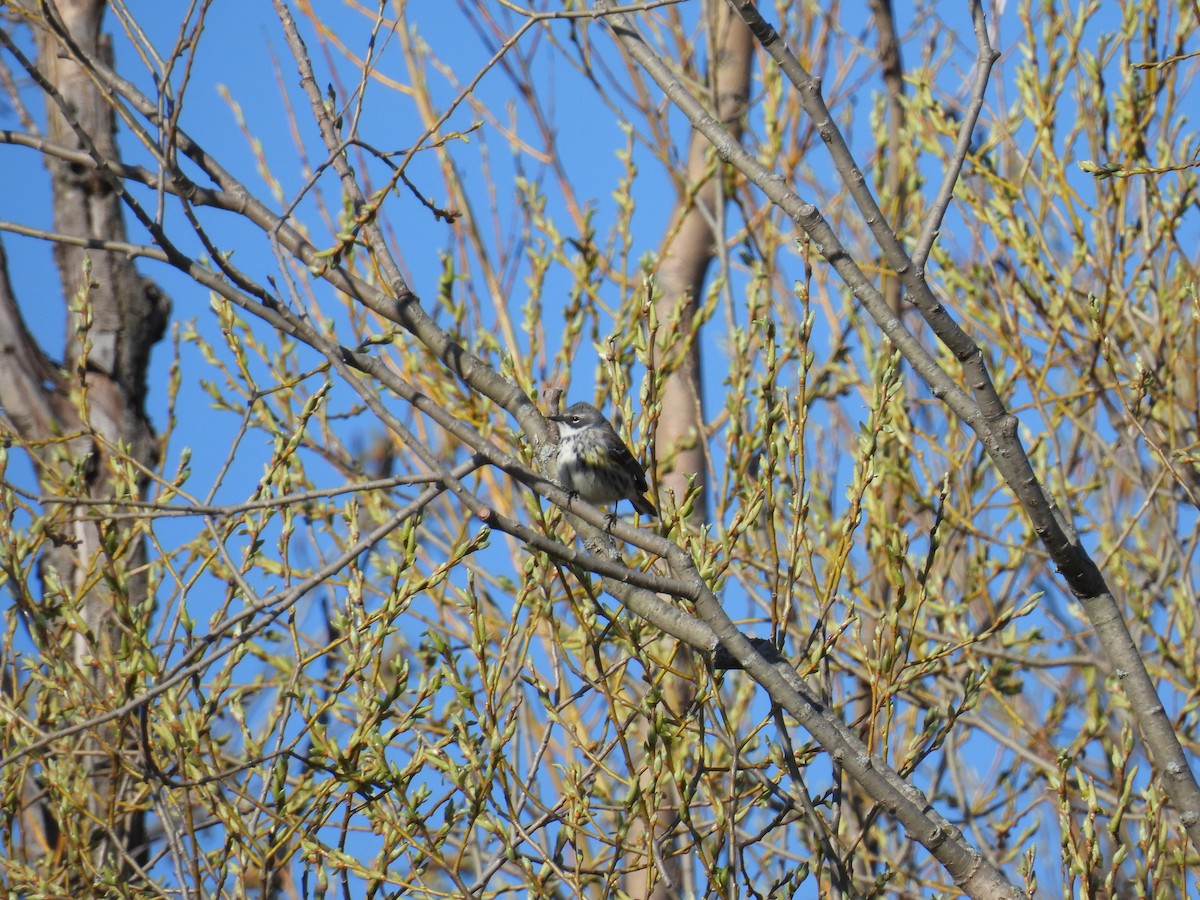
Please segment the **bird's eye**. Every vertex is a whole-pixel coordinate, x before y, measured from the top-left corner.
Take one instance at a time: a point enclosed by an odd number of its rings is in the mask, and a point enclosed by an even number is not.
[[[581,421],[581,416],[577,415],[572,415],[572,424],[579,424]]]

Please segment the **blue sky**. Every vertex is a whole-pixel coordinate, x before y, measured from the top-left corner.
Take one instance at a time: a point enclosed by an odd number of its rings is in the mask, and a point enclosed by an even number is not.
[[[243,132],[230,101],[239,107],[266,159],[285,161],[271,172],[288,200],[302,187],[291,128],[279,95],[282,89],[298,109],[304,145],[314,160],[320,153],[291,61],[269,3],[214,4],[190,77],[182,121],[236,175],[265,196],[270,195],[252,145]],[[547,90],[554,90],[562,143],[574,173],[590,179],[577,189],[594,203],[601,233],[616,218],[611,192],[622,168],[615,151],[622,146],[620,123],[613,112],[594,102],[587,84],[560,59],[535,66]],[[31,328],[51,355],[59,355],[65,322],[48,244],[4,235],[11,273]],[[434,221],[413,198],[403,192],[389,201],[388,214],[412,288],[422,297],[433,297],[443,268],[438,254],[449,244],[452,226]],[[237,417],[211,411],[206,393],[190,378],[184,381],[179,407],[185,417],[165,468],[170,473],[184,445],[192,448],[195,491],[209,484],[224,459]],[[485,159],[495,182],[510,184],[519,172],[543,180],[548,210],[562,222],[567,221],[552,179],[527,159],[519,163],[501,135],[487,129],[471,136],[456,153],[482,220],[489,219],[482,166]],[[416,0],[407,6],[422,35],[465,82],[492,53],[465,22],[462,6],[441,0]],[[44,169],[32,151],[0,145],[7,186],[0,196],[0,218],[50,228],[48,190]],[[401,93],[370,82],[361,136],[382,150],[402,149],[414,134],[412,103]],[[637,192],[635,256],[655,251],[671,209],[661,200],[672,193],[654,180],[654,163],[645,155]],[[213,341],[219,334],[206,293],[162,266],[143,264],[142,271],[159,280],[174,302],[174,321],[189,322]],[[224,213],[208,216],[238,265],[257,278],[276,270],[263,239]],[[177,32],[181,5],[142,0],[129,6],[156,46],[164,50]],[[330,29],[354,52],[366,52],[369,20],[340,3],[315,4]],[[493,69],[482,81],[477,95],[502,120],[511,112],[523,129],[528,123],[501,69]],[[253,436],[219,500],[241,499],[260,474],[267,449]],[[150,418],[161,421],[170,353],[165,343],[154,353],[149,402]],[[714,330],[706,373],[709,409],[715,412],[723,401],[720,328]],[[574,365],[572,399],[589,398],[597,359],[586,343]],[[409,174],[439,201],[440,183],[432,154],[416,159]],[[401,81],[406,79],[394,37],[379,45],[381,73]],[[144,70],[132,64],[131,45],[117,37],[119,68],[148,90],[151,83]],[[997,20],[1001,51],[1015,52],[1006,40],[1020,36],[1014,9],[1009,9]],[[846,456],[826,487],[840,497],[854,461]],[[859,133],[870,101],[849,93],[838,110],[855,109]],[[468,130],[478,117],[464,104],[444,130]],[[198,353],[185,341],[182,350],[185,373],[204,370]],[[510,309],[522,303],[523,270],[511,281]],[[822,206],[837,199],[839,188],[826,170],[829,195],[808,198]],[[192,534],[193,525],[162,522],[165,543],[173,532]],[[455,95],[455,88],[435,77],[435,96],[443,102]],[[129,163],[146,161],[126,133],[123,145]],[[603,53],[609,39],[601,27],[590,27],[591,40]],[[354,71],[338,60],[343,91],[354,86]],[[941,4],[948,25],[962,12],[963,3]],[[817,174],[829,166],[819,147],[810,163]],[[307,201],[299,209],[300,219],[318,222],[313,205]],[[688,130],[677,120],[674,135],[682,148]],[[560,326],[549,315],[544,323],[552,340]],[[325,62],[303,22],[318,67]],[[961,67],[969,63],[968,47],[954,51]],[[570,280],[561,272],[550,273],[564,292]],[[954,212],[947,221],[947,241],[955,238]],[[18,127],[11,114],[3,114],[2,127]],[[512,202],[507,189],[496,193],[501,205]],[[847,9],[846,22],[867,22]],[[370,434],[347,434],[345,440],[367,440]],[[731,610],[739,609],[741,597],[730,595]],[[1080,175],[1079,188],[1091,189],[1091,180]],[[317,75],[323,87],[330,76],[326,70]],[[131,240],[144,241],[146,236],[131,231]],[[562,40],[566,25],[553,25]],[[498,233],[497,244],[513,235]],[[313,237],[322,246],[328,234]],[[953,83],[940,86],[954,95]],[[168,216],[179,217],[168,202]]]

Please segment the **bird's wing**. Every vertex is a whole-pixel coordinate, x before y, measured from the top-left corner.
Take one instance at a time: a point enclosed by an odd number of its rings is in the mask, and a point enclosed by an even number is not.
[[[622,443],[618,446],[610,446],[608,450],[611,460],[617,465],[629,471],[634,477],[634,483],[638,491],[644,493],[649,489],[642,465],[626,446]]]

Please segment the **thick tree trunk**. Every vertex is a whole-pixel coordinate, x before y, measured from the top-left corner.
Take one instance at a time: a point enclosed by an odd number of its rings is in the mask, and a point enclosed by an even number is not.
[[[677,351],[680,344],[687,345],[681,362],[664,383],[655,437],[658,459],[666,464],[657,477],[664,507],[682,502],[690,484],[700,491],[689,518],[698,525],[707,518],[707,466],[702,397],[702,346],[699,319],[707,272],[724,237],[719,229],[726,199],[723,183],[724,168],[707,139],[693,132],[683,181],[686,197],[681,197],[679,217],[670,227],[655,278],[657,316],[660,323],[658,358]],[[710,34],[709,86],[716,116],[735,137],[740,137],[749,94],[754,42],[749,30],[724,2],[709,4],[708,19]],[[624,888],[631,897],[659,900],[682,895],[684,869],[674,851],[671,834],[680,816],[673,804],[661,805],[643,839],[663,851],[657,880],[653,862],[626,879]],[[675,712],[690,708],[694,698],[694,682],[667,674],[663,701]],[[680,645],[675,665],[686,670],[685,657],[691,653]],[[675,796],[672,784],[659,784],[663,796]],[[644,795],[653,796],[648,778],[643,780]],[[631,843],[637,841],[641,821],[630,833]],[[648,860],[659,853],[648,848]]]
[[[694,323],[701,306],[707,271],[723,239],[714,226],[722,221],[725,196],[722,181],[724,169],[710,143],[701,135],[693,132],[684,179],[690,202],[681,197],[680,216],[670,227],[655,279],[657,317],[662,324],[660,357],[680,342],[687,342],[687,351],[679,368],[669,376],[662,392],[662,413],[656,426],[657,455],[668,463],[659,478],[660,488],[681,503],[691,477],[702,493],[694,507],[696,520],[703,522],[706,515],[705,491],[707,477],[701,385],[702,358],[700,330]],[[735,138],[740,137],[748,100],[754,41],[750,32],[726,4],[713,4],[709,18],[716,58],[710,61],[710,95],[715,103],[715,116]]]
[[[118,706],[129,698],[120,662],[144,633],[150,607],[145,550],[139,523],[103,518],[114,508],[85,502],[140,494],[146,485],[145,475],[128,476],[130,461],[144,473],[155,464],[156,444],[143,408],[150,349],[163,335],[169,306],[158,287],[140,276],[126,256],[59,242],[53,250],[68,311],[62,367],[53,364],[26,328],[5,271],[0,272],[0,398],[9,428],[36,459],[42,493],[57,500],[45,505],[48,540],[40,556],[41,596],[19,598],[30,632],[46,659],[64,664],[79,688],[59,697],[37,695],[38,715],[62,725]],[[75,885],[88,884],[95,875],[133,872],[132,863],[142,854],[143,786],[131,776],[129,731],[113,725],[87,732],[85,740],[48,748],[47,755],[73,754],[87,778],[85,794],[57,795],[53,779],[25,795],[37,799],[23,810],[26,860]],[[114,113],[88,74],[86,59],[110,60],[111,50],[99,33],[105,5],[95,0],[60,0],[47,8],[53,19],[37,22],[39,69],[58,96],[47,95],[46,137],[52,143],[85,151],[100,160],[117,161]],[[74,165],[47,155],[54,197],[54,231],[64,235],[110,241],[126,240],[121,195],[101,168]],[[83,842],[46,846],[68,831],[79,833],[79,822],[86,822]]]

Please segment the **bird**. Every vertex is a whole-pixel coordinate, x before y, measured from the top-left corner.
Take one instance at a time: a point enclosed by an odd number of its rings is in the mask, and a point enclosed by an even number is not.
[[[657,511],[646,495],[648,485],[644,469],[603,414],[592,404],[581,401],[572,405],[560,414],[548,417],[558,425],[559,439],[556,461],[558,479],[567,490],[597,505],[617,504],[621,499],[629,499],[636,511],[646,516],[658,517]]]

